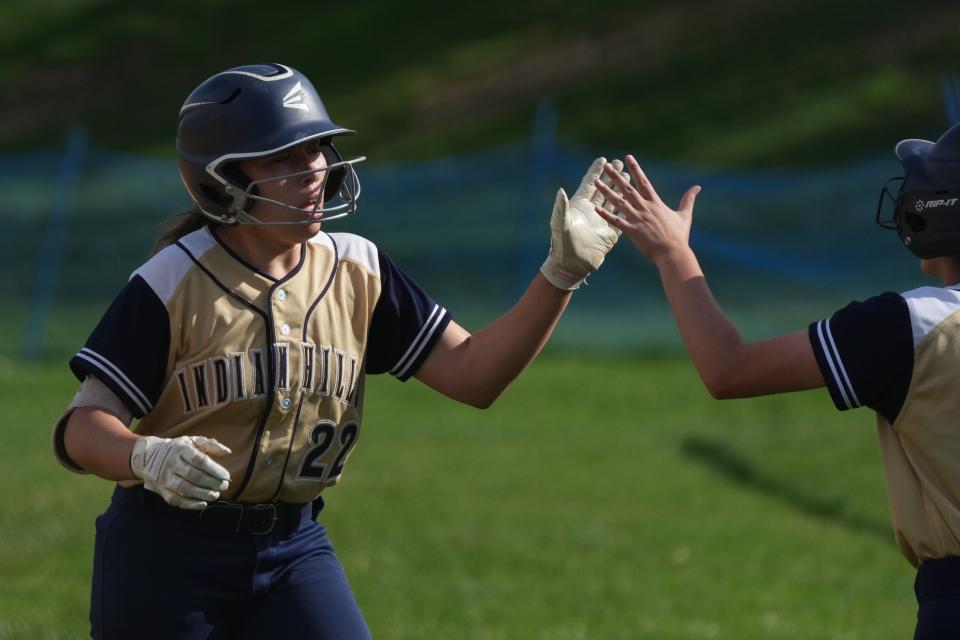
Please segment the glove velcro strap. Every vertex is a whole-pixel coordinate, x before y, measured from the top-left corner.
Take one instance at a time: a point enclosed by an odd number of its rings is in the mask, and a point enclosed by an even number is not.
[[[584,277],[573,273],[563,268],[550,257],[548,257],[541,267],[540,271],[552,285],[560,289],[570,291],[578,289],[580,285],[583,281]]]

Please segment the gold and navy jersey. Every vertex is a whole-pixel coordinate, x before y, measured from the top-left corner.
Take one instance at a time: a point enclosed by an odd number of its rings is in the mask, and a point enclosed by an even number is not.
[[[835,405],[842,410],[866,406],[876,411],[886,485],[896,540],[904,556],[916,567],[929,559],[960,555],[960,362],[960,291],[956,288],[924,287],[901,294],[888,292],[862,302],[854,302],[829,318],[810,325],[809,335],[821,371]]]
[[[91,374],[110,387],[139,420],[132,429],[138,434],[172,438],[184,435],[212,436],[232,449],[231,455],[216,460],[231,472],[231,485],[223,498],[247,502],[310,502],[326,487],[337,482],[361,431],[365,374],[389,373],[404,381],[416,372],[452,317],[372,243],[356,235],[321,233],[302,246],[299,265],[279,281],[258,271],[220,242],[210,227],[193,232],[159,252],[135,272],[69,366],[80,380]]]

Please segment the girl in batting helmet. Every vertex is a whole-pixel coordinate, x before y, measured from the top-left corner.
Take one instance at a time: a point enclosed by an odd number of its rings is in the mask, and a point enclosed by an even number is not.
[[[876,219],[885,227],[897,230],[907,248],[920,258],[923,272],[940,280],[944,286],[925,286],[903,293],[887,292],[862,302],[851,303],[828,318],[810,324],[808,329],[757,342],[746,342],[713,297],[688,240],[698,186],[686,191],[676,212],[664,204],[634,158],[627,156],[627,166],[636,186],[632,187],[611,172],[607,173],[624,195],[599,182],[598,189],[617,204],[622,219],[598,209],[596,213],[624,232],[658,271],[685,344],[707,388],[715,398],[738,398],[825,387],[839,410],[866,406],[875,410],[896,540],[904,557],[917,569],[916,590],[919,606],[916,639],[960,638],[960,430],[956,427],[960,409],[960,216],[960,124],[947,131],[936,143],[920,140],[905,140],[895,147],[905,174],[883,188]]]
[[[604,200],[593,185],[606,161],[597,158],[571,199],[560,189],[550,218],[551,240],[547,259],[518,303],[490,326],[472,335],[375,244],[354,234],[327,232],[326,223],[355,212],[361,187],[354,167],[362,158],[343,160],[333,140],[352,131],[334,123],[307,77],[282,64],[240,66],[214,75],[191,92],[180,112],[177,147],[181,177],[195,207],[172,221],[153,256],[134,273],[70,365],[82,387],[54,429],[54,451],[65,467],[119,482],[110,506],[97,521],[91,613],[94,638],[366,638],[370,635],[324,528],[314,520],[322,505],[321,492],[339,481],[361,432],[365,374],[390,373],[402,381],[413,377],[452,399],[483,408],[489,406],[541,350],[580,281],[597,268],[620,234],[592,210]]]

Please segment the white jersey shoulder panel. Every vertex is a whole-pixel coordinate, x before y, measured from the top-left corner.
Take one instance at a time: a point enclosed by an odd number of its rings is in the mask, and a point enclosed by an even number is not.
[[[914,345],[918,344],[932,331],[950,316],[960,310],[960,292],[955,289],[925,286],[901,294],[907,303],[910,314],[914,341]]]
[[[131,274],[131,278],[137,275],[141,276],[166,306],[187,273],[194,265],[193,261],[178,245],[174,244],[166,247],[153,256],[143,265]],[[206,226],[181,238],[179,242],[185,246],[196,259],[214,247],[217,243]]]
[[[334,233],[329,235],[331,241],[336,244],[340,260],[349,260],[360,264],[379,278],[380,273],[379,254],[377,247],[374,243],[358,235],[347,233]]]

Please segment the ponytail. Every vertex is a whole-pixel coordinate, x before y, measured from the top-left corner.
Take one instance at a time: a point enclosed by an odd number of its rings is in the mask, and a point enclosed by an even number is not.
[[[151,255],[155,254],[167,246],[173,244],[182,237],[208,224],[216,224],[202,213],[195,203],[191,208],[176,214],[167,219],[159,236],[156,240],[151,250]]]

